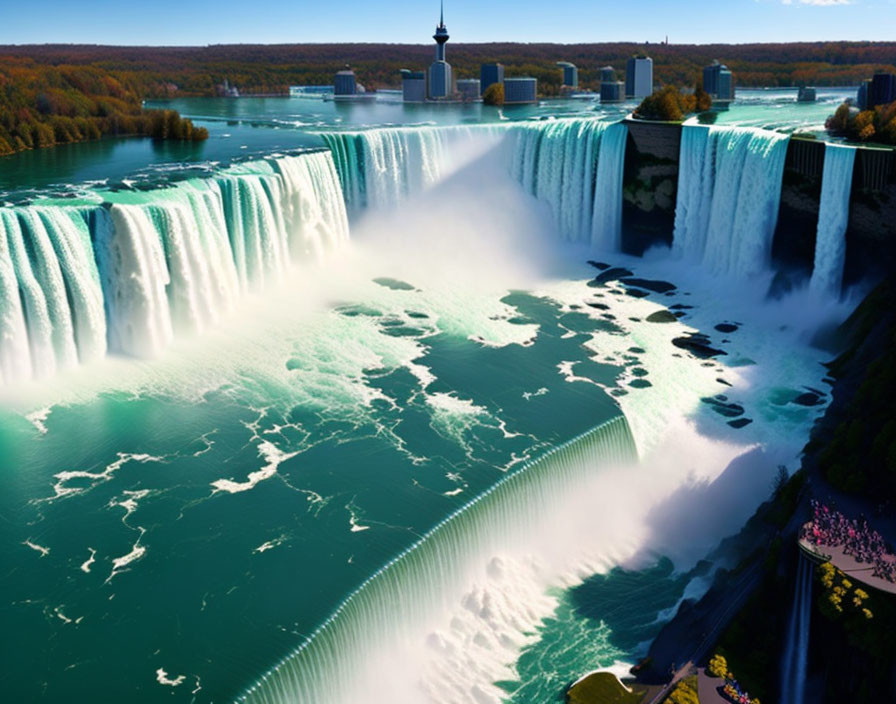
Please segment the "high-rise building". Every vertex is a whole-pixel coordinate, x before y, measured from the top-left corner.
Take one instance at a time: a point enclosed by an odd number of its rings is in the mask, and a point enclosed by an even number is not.
[[[469,79],[458,79],[456,82],[457,91],[465,102],[479,101],[481,96],[480,85],[480,79],[476,78]]]
[[[344,96],[355,95],[357,92],[357,84],[354,71],[347,69],[337,72],[334,79],[334,96]]]
[[[439,23],[432,38],[436,41],[436,60],[430,65],[428,98],[436,100],[448,98],[454,91],[451,66],[446,62],[446,43],[450,38],[444,22],[444,11],[442,5]]]
[[[499,63],[481,64],[480,77],[480,89],[483,94],[491,84],[499,83],[503,84],[504,80],[504,66]]]
[[[426,76],[424,71],[410,71],[404,68],[401,72],[402,76],[402,93],[403,101],[407,103],[423,103],[426,99]]]
[[[735,97],[735,88],[733,74],[725,65],[716,60],[710,65],[703,68],[703,88],[714,100],[725,101],[733,101]]]
[[[578,69],[574,64],[561,61],[556,64],[562,68],[563,78],[563,87],[573,89],[578,88]]]
[[[645,55],[637,55],[628,59],[626,67],[625,94],[626,98],[641,99],[650,95],[653,93],[653,63],[651,58]]]
[[[625,85],[622,81],[617,81],[615,69],[611,66],[605,66],[600,69],[601,84],[600,82],[600,97],[601,103],[609,103],[622,102],[625,98]]]
[[[504,104],[520,104],[535,103],[537,99],[537,79],[532,77],[515,77],[504,79]]]
[[[878,106],[887,104],[896,101],[896,74],[886,73],[875,73],[872,78],[867,92],[866,109],[873,109]]]

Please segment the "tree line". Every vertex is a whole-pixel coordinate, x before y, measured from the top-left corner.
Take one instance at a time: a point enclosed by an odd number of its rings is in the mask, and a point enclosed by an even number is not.
[[[23,150],[94,139],[107,135],[130,136],[149,136],[157,139],[200,140],[208,137],[207,129],[193,126],[191,121],[170,110],[145,110],[142,106],[144,87],[140,81],[96,66],[84,65],[48,65],[17,57],[0,59],[0,156]]]
[[[148,98],[216,95],[216,87],[226,78],[244,94],[287,93],[289,85],[332,83],[334,73],[349,63],[367,88],[398,88],[400,68],[422,68],[433,61],[433,44],[296,44],[292,45],[215,45],[204,47],[113,47],[86,45],[0,46],[0,66],[19,59],[50,65],[91,66],[106,70]],[[654,59],[654,79],[661,85],[693,85],[693,76],[716,58],[730,66],[740,87],[844,86],[856,84],[880,70],[896,71],[896,42],[821,42],[782,44],[698,45],[614,43],[586,44],[448,43],[448,57],[458,77],[478,77],[480,64],[495,61],[505,64],[507,76],[529,75],[538,78],[540,92],[547,96],[558,94],[563,81],[556,60],[572,61],[579,67],[580,88],[598,89],[600,67],[612,64],[623,79],[626,60],[635,53],[646,53]]]

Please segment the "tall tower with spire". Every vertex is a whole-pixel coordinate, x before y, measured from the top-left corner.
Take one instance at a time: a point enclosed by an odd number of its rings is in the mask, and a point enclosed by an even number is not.
[[[440,16],[440,21],[433,36],[436,43],[436,57],[429,70],[429,83],[428,98],[433,99],[446,99],[453,93],[452,69],[446,60],[446,51],[445,44],[450,38],[444,22],[444,4],[442,0]]]

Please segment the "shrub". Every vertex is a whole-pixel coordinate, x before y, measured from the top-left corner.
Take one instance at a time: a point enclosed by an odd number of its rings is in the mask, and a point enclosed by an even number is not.
[[[505,98],[503,83],[492,83],[484,92],[482,96],[483,103],[487,105],[499,106],[503,106]]]

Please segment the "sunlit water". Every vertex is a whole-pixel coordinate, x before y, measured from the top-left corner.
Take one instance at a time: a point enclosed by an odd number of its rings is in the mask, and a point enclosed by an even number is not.
[[[567,238],[555,198],[564,189],[504,171],[496,152],[487,150],[455,164],[395,207],[371,207],[353,219],[350,244],[319,260],[290,263],[282,280],[240,296],[204,330],[186,330],[144,361],[113,353],[38,381],[8,383],[0,392],[2,613],[4,690],[11,701],[223,701],[243,696],[257,701],[356,701],[360,691],[376,702],[544,702],[559,698],[567,684],[588,670],[631,665],[683,597],[701,593],[706,580],[689,571],[767,495],[779,463],[794,468],[809,428],[827,401],[823,352],[806,344],[818,322],[846,314],[849,305],[809,307],[803,291],[782,302],[763,301],[772,273],[748,268],[723,277],[659,251],[635,261],[614,253],[612,240]],[[673,285],[637,296],[615,281],[597,282],[588,255]],[[479,497],[517,472],[524,487],[506,504]],[[680,346],[681,338],[700,330],[718,354],[699,358]],[[109,195],[117,207],[139,208],[147,196]],[[440,572],[444,546],[471,545]],[[328,649],[345,634],[360,634],[348,649]],[[816,407],[794,402],[812,388],[819,392]],[[573,168],[556,171],[557,179],[579,178]],[[588,435],[609,421],[613,435]]]

